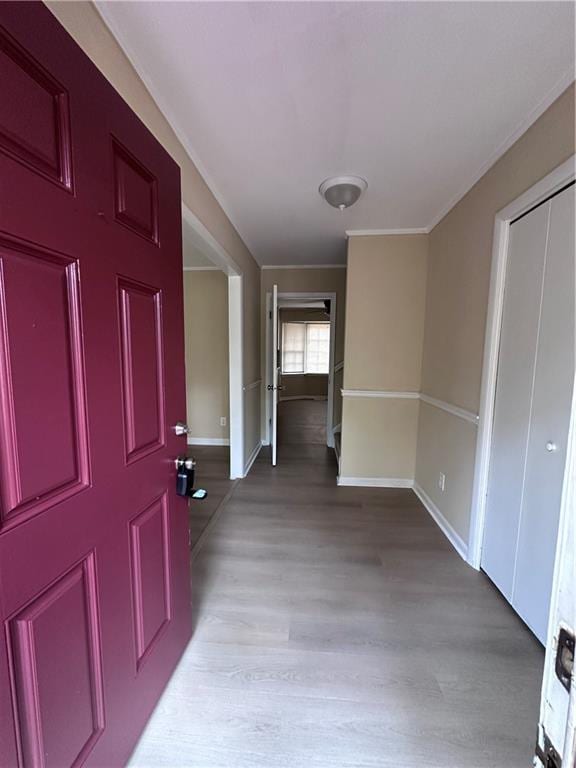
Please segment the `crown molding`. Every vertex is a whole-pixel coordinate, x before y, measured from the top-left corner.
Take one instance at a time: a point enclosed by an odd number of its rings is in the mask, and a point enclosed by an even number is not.
[[[429,228],[405,228],[403,229],[361,229],[345,230],[346,238],[362,236],[370,236],[413,235],[429,234]]]
[[[261,265],[261,270],[277,270],[300,269],[347,269],[347,264],[313,264],[291,265],[277,264],[279,265]]]

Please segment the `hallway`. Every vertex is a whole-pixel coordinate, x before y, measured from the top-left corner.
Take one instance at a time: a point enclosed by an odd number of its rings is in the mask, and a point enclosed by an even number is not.
[[[192,567],[196,629],[193,638],[133,756],[130,766],[184,766],[195,768],[415,768],[524,768],[529,765],[534,742],[543,654],[539,645],[484,576],[473,571],[458,557],[410,490],[337,488],[334,484],[334,458],[323,446],[285,446],[278,468],[273,469],[262,454],[247,480],[239,482]]]

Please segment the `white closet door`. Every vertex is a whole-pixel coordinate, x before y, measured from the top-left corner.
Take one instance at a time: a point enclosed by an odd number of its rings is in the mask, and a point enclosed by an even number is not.
[[[574,187],[570,187],[511,226],[502,324],[493,436],[482,563],[483,568],[542,642],[546,639],[551,587],[557,539],[558,523],[574,370]]]
[[[574,228],[574,186],[550,201],[549,234],[547,248],[530,426],[526,464],[526,478],[520,525],[512,602],[518,612],[543,643],[546,638],[549,609],[569,423],[574,371],[574,269],[575,251]]]
[[[482,567],[509,601],[512,597],[516,548],[521,508],[533,381],[539,320],[539,307],[542,288],[549,208],[547,203],[511,226],[502,321],[489,479],[482,560]]]

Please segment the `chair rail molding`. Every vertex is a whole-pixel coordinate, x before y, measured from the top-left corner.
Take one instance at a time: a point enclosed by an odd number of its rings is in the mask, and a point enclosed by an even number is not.
[[[391,391],[369,390],[345,389],[341,389],[342,398],[378,398],[401,399],[419,399],[420,395],[419,392],[409,391]]]
[[[432,406],[442,410],[476,425],[478,424],[479,418],[478,414],[420,392],[410,391],[372,390],[341,389],[342,398],[366,398],[411,399],[420,400]]]
[[[433,397],[423,393],[420,393],[420,397],[421,401],[465,420],[477,426],[479,419],[478,414],[467,410],[460,407]]]

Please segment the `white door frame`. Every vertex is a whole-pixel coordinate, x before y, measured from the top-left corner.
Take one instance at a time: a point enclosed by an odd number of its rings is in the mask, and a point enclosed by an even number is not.
[[[244,477],[244,398],[243,375],[244,346],[243,333],[243,306],[244,302],[242,270],[204,225],[186,205],[182,202],[182,217],[191,227],[197,238],[195,245],[212,263],[227,275],[228,281],[229,384],[230,471],[230,478],[234,479]]]
[[[486,512],[486,500],[488,487],[498,363],[510,227],[513,221],[559,191],[575,180],[575,154],[540,181],[496,214],[494,226],[490,284],[484,350],[479,416],[472,501],[470,533],[468,544],[468,561],[475,569],[480,569]]]
[[[286,292],[278,291],[278,300],[285,299],[297,299],[314,301],[321,300],[330,300],[331,304],[330,321],[330,350],[327,413],[327,438],[326,443],[328,447],[334,447],[333,418],[334,405],[335,353],[336,318],[337,306],[337,294],[333,292]],[[265,384],[265,438],[262,444],[269,444],[271,436],[270,426],[271,406],[268,387],[271,383],[271,357],[272,337],[270,313],[272,304],[270,291],[266,295],[266,358],[265,373],[266,377]]]

